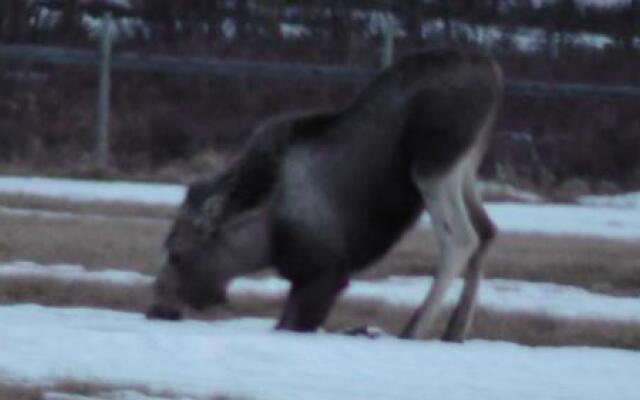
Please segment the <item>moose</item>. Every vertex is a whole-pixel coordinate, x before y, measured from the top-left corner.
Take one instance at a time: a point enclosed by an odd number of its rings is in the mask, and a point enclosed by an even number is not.
[[[410,55],[378,74],[346,107],[336,110],[306,111],[275,116],[258,125],[236,158],[217,176],[191,184],[164,244],[165,257],[153,287],[153,302],[147,313],[148,318],[179,319],[187,307],[198,311],[225,301],[226,286],[233,277],[270,267],[292,283],[276,329],[310,332],[322,325],[341,291],[347,286],[351,275],[379,259],[415,222],[425,208],[429,212],[440,251],[435,280],[423,303],[418,307],[401,334],[405,338],[425,338],[441,309],[446,291],[456,276],[465,274],[464,289],[441,339],[462,342],[474,309],[474,302],[483,272],[482,260],[497,230],[485,210],[475,187],[477,174],[502,97],[503,82],[501,69],[493,59],[477,51],[431,50]]]

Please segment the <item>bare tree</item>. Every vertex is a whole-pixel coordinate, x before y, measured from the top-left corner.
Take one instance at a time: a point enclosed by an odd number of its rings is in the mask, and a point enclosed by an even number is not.
[[[28,26],[27,9],[28,2],[21,0],[3,0],[0,4],[1,34],[2,34],[1,38],[8,42],[16,42],[24,40],[27,35]]]

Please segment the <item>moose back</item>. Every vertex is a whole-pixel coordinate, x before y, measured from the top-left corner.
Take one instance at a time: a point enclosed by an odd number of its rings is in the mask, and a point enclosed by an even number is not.
[[[482,258],[496,231],[474,188],[478,166],[484,153],[502,93],[501,70],[494,61],[479,53],[448,50],[417,53],[404,59],[375,77],[344,110],[290,113],[271,118],[259,125],[237,158],[218,176],[191,185],[164,245],[166,256],[154,286],[154,302],[147,314],[151,318],[179,319],[185,306],[200,310],[224,301],[226,286],[233,277],[272,266],[292,284],[277,328],[311,332],[323,323],[340,292],[347,286],[351,274],[366,267],[383,255],[416,220],[425,208],[430,212],[441,253],[435,282],[423,304],[416,311],[402,334],[407,337],[425,337],[441,307],[443,297],[452,280],[467,269],[465,288],[444,336],[447,340],[462,340],[470,320],[481,273]]]

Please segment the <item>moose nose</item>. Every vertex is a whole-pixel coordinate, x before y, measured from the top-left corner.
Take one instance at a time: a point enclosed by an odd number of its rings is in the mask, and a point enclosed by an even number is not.
[[[172,307],[160,305],[152,305],[146,313],[146,319],[156,319],[173,321],[177,321],[182,320],[183,316],[181,311]]]

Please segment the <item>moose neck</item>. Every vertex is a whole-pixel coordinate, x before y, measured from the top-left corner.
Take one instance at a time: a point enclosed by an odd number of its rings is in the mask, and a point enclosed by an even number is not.
[[[233,264],[240,267],[228,272],[233,276],[242,275],[258,271],[267,268],[270,263],[271,248],[270,219],[267,211],[263,209],[251,211],[231,222],[224,230],[223,236],[230,256],[236,259],[238,262]]]

